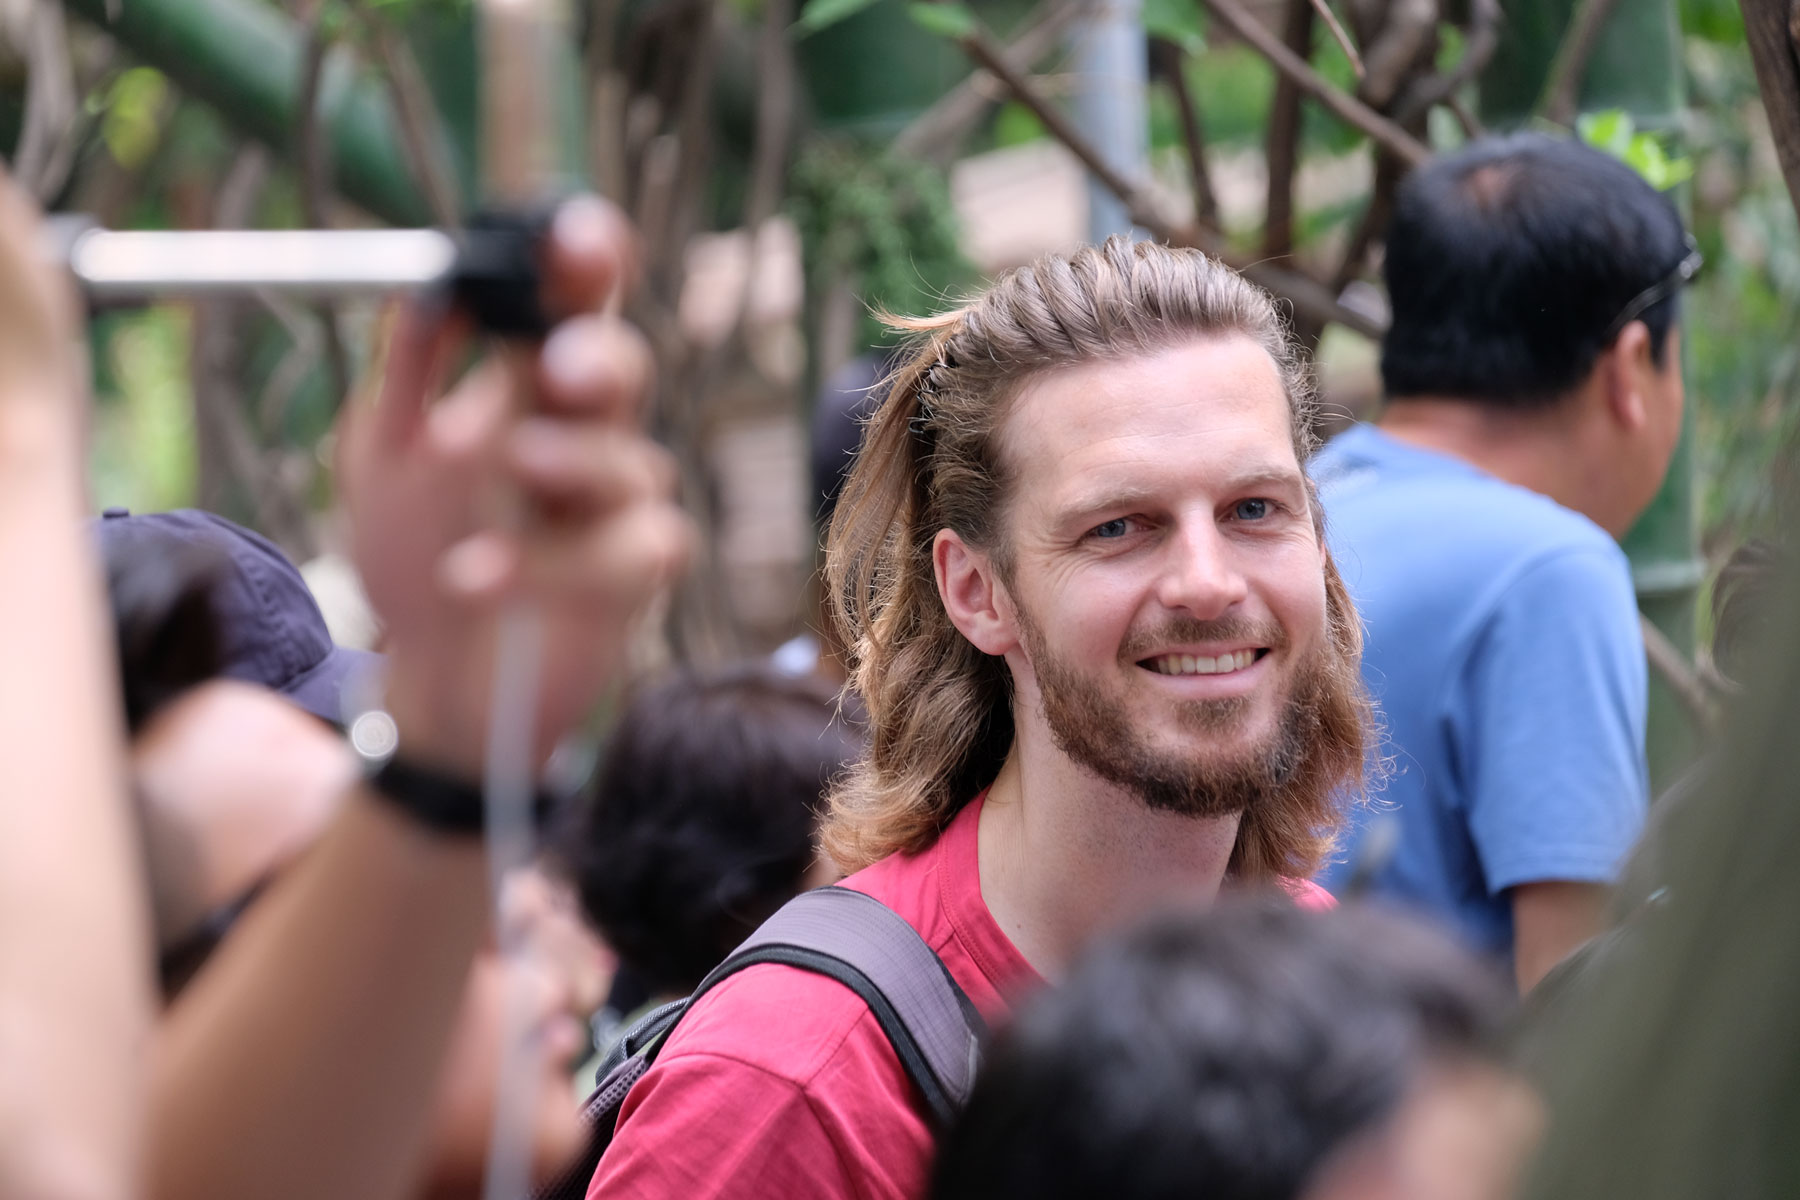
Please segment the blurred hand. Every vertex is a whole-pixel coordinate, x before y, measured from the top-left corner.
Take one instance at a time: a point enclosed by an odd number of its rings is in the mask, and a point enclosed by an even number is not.
[[[415,307],[404,314],[389,349],[384,379],[373,405],[352,414],[340,440],[339,484],[350,519],[353,558],[389,636],[388,702],[409,757],[476,775],[485,741],[496,622],[502,604],[517,598],[535,607],[544,625],[544,662],[537,716],[540,755],[582,719],[616,667],[633,618],[678,572],[687,556],[691,527],[673,503],[673,462],[639,428],[653,362],[643,338],[627,324],[594,311],[630,277],[635,261],[630,229],[616,211],[591,197],[567,203],[552,223],[545,260],[546,285],[560,312],[581,311],[558,325],[540,348],[511,347],[477,367],[442,399],[432,402],[469,333],[465,321]]]
[[[32,200],[0,170],[0,419],[17,414],[25,403],[35,411],[51,405],[54,412],[66,415],[70,430],[79,430],[84,391],[75,351],[80,322],[73,287],[66,274],[50,262],[41,216]]]

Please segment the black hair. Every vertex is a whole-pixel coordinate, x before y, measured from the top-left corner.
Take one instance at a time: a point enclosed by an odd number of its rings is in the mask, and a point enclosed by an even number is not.
[[[145,536],[128,539],[102,539],[101,543],[127,727],[134,736],[160,707],[185,690],[217,675],[225,665],[222,634],[211,596],[230,565],[222,554],[175,538]]]
[[[1487,1056],[1498,1042],[1508,996],[1501,982],[1433,929],[1374,909],[1302,912],[1281,896],[1225,902],[1212,913],[1167,916],[1085,957],[1062,986],[1026,1006],[989,1056],[964,1115],[943,1140],[933,1187],[936,1200],[1018,1195],[1044,1200],[1105,1195],[1130,1200],[1287,1200],[1298,1195],[1331,1152],[1392,1114],[1426,1061]]]
[[[755,666],[708,675],[685,670],[636,694],[614,731],[588,807],[561,854],[589,918],[628,965],[641,974],[654,992],[686,992],[783,902],[796,894],[815,856],[816,811],[827,784],[860,754],[862,734],[839,714],[835,691],[822,681]]]
[[[1550,407],[1581,383],[1617,332],[1612,323],[1635,298],[1676,271],[1689,249],[1676,207],[1621,161],[1577,142],[1528,133],[1483,140],[1417,168],[1399,187],[1386,243],[1384,269],[1393,315],[1380,358],[1388,397],[1441,396],[1521,409]],[[1640,314],[1650,332],[1653,361],[1662,368],[1679,301],[1673,293]]]

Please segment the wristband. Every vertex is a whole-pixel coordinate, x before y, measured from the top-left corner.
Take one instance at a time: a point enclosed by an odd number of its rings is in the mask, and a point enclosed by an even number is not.
[[[361,714],[349,725],[349,743],[364,763],[366,784],[375,795],[430,830],[455,836],[480,837],[485,831],[485,807],[483,787],[460,776],[408,760],[397,753],[399,736],[391,715],[374,708]],[[555,796],[540,787],[533,794],[533,821],[540,829],[556,807]]]

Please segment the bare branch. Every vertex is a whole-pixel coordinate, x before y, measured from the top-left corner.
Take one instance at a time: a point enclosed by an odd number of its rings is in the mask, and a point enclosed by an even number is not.
[[[978,70],[911,121],[894,140],[890,149],[897,154],[947,164],[967,132],[993,105],[993,75]],[[1038,20],[1017,36],[1003,52],[1006,61],[1020,71],[1026,71],[1057,47],[1071,23],[1091,5],[1084,0],[1052,0]]]
[[[1264,229],[1264,253],[1284,257],[1293,252],[1294,183],[1298,165],[1301,130],[1301,91],[1296,81],[1286,74],[1277,76],[1266,133],[1267,190]],[[1315,10],[1307,0],[1288,0],[1282,35],[1285,46],[1302,60],[1309,54],[1315,25]]]
[[[1537,106],[1539,112],[1549,120],[1565,126],[1572,124],[1578,109],[1580,83],[1603,28],[1618,0],[1581,0],[1553,60]]]
[[[41,204],[47,204],[59,193],[66,181],[88,121],[82,111],[70,53],[66,23],[60,0],[36,0],[30,5],[28,30],[29,64],[21,132],[11,168],[20,182]]]
[[[1185,74],[1185,57],[1179,47],[1165,40],[1155,39],[1150,46],[1152,68],[1169,83],[1175,100],[1190,170],[1190,184],[1193,194],[1196,220],[1202,225],[1215,229],[1221,228],[1219,208],[1209,169],[1204,123]]]
[[[460,201],[451,170],[443,155],[444,139],[442,122],[415,56],[409,46],[365,0],[350,0],[351,7],[362,26],[367,30],[393,102],[402,145],[411,175],[422,191],[435,220],[442,228],[453,229],[460,227]]]
[[[1330,9],[1326,0],[1310,0],[1312,7],[1326,23],[1330,31],[1349,61],[1355,74],[1359,80],[1365,79],[1367,72],[1363,60],[1347,33]]]
[[[300,195],[305,222],[313,228],[326,228],[333,173],[330,144],[320,118],[319,97],[325,60],[332,42],[324,27],[325,0],[316,0],[306,18],[306,36],[297,109],[297,141],[300,176]],[[332,396],[340,401],[350,387],[349,363],[334,304],[322,300],[313,307],[323,329]]]
[[[249,499],[259,526],[299,560],[313,556],[318,548],[303,504],[283,483],[251,429],[239,384],[241,313],[233,301],[212,298],[194,306],[193,361],[195,417],[202,451],[202,498],[209,508],[222,505],[225,488],[234,488]],[[269,156],[259,145],[244,145],[219,188],[212,207],[215,228],[246,227],[269,172]]]
[[[1358,130],[1411,166],[1415,166],[1431,156],[1428,147],[1396,124],[1323,78],[1266,29],[1236,0],[1202,0],[1213,15],[1236,35],[1270,60],[1278,72],[1292,78],[1302,91],[1314,98],[1341,120]]]
[[[1425,77],[1412,85],[1393,114],[1397,124],[1408,127],[1437,104],[1450,103],[1453,111],[1463,108],[1456,100],[1456,93],[1484,69],[1497,49],[1499,42],[1499,27],[1502,16],[1498,0],[1471,0],[1470,26],[1465,37],[1463,54],[1455,66],[1446,72]],[[1467,131],[1473,118],[1463,122]],[[1470,131],[1470,137],[1479,135]]]
[[[1375,110],[1386,111],[1408,77],[1428,68],[1439,16],[1437,0],[1390,0],[1379,34],[1367,43],[1367,72],[1356,92],[1357,97]]]
[[[1322,323],[1335,322],[1371,338],[1378,338],[1383,330],[1380,322],[1339,302],[1327,289],[1306,275],[1261,260],[1246,262],[1228,256],[1222,235],[1195,224],[1178,225],[1167,218],[1149,191],[1125,177],[1104,159],[1061,112],[1025,76],[1008,65],[990,38],[980,30],[959,40],[965,51],[978,63],[994,74],[1087,169],[1125,204],[1132,222],[1171,244],[1198,248],[1232,265],[1251,280],[1291,302],[1296,310]]]
[[[1678,647],[1649,619],[1640,615],[1641,630],[1649,665],[1663,680],[1688,712],[1695,726],[1704,733],[1712,732],[1716,727],[1718,718],[1717,706],[1713,696],[1694,667]]]
[[[628,83],[615,63],[616,31],[623,0],[591,0],[584,58],[584,71],[589,107],[589,151],[591,176],[599,192],[623,206],[629,203],[627,182],[625,120]]]
[[[777,213],[786,176],[795,108],[796,72],[788,28],[793,14],[793,0],[763,0],[763,21],[757,44],[758,92],[755,137],[744,220],[753,242],[763,224]]]
[[[295,137],[300,178],[300,197],[306,225],[316,228],[325,228],[332,171],[330,148],[318,111],[324,63],[332,41],[323,28],[325,4],[317,0],[307,16],[299,92],[297,100]]]
[[[1782,0],[1739,0],[1745,23],[1747,41],[1781,169],[1797,214],[1800,215],[1800,29],[1793,28],[1800,11]]]

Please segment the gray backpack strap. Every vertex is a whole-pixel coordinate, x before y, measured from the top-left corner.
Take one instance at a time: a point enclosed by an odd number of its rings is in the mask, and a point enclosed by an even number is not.
[[[800,894],[771,917],[699,986],[693,1000],[735,971],[763,962],[783,963],[829,976],[853,990],[868,1005],[941,1128],[965,1105],[974,1080],[986,1024],[933,950],[906,921],[877,899],[849,888],[830,886]]]
[[[869,1007],[940,1132],[966,1104],[974,1079],[986,1023],[935,953],[905,920],[872,896],[833,885],[804,893],[790,901],[702,981],[691,997],[658,1008],[632,1027],[602,1062],[599,1084],[583,1106],[582,1117],[591,1130],[587,1148],[557,1177],[536,1190],[533,1200],[581,1200],[615,1131],[619,1111],[632,1087],[647,1073],[679,1020],[707,991],[740,970],[763,963],[783,964],[824,975],[849,988]]]

